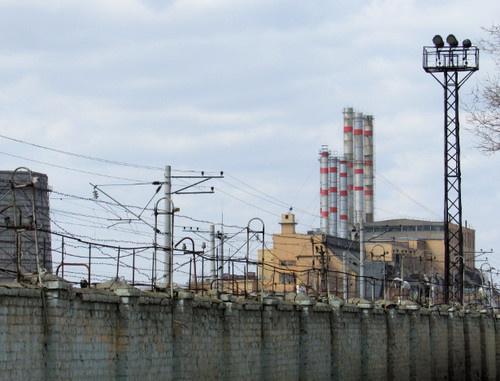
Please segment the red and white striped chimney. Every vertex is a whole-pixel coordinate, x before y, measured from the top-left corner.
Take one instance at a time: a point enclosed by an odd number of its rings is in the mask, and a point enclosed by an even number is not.
[[[352,225],[353,221],[354,210],[353,203],[353,125],[354,113],[353,108],[344,108],[343,112],[344,118],[344,156],[347,163],[347,189],[348,193],[347,200],[347,209],[348,223]]]
[[[338,157],[332,156],[329,161],[330,165],[329,172],[329,203],[330,207],[329,212],[329,234],[333,236],[338,236]]]
[[[339,161],[339,235],[341,238],[348,239],[348,201],[347,178],[347,160],[342,156]]]
[[[374,158],[373,147],[373,117],[372,115],[365,116],[364,133],[364,194],[365,210],[366,222],[374,222],[374,169],[373,162]]]
[[[320,214],[320,228],[323,233],[328,234],[329,230],[329,201],[328,203],[329,196],[328,177],[329,155],[328,146],[322,146],[320,153]]]
[[[364,159],[363,152],[363,126],[364,118],[362,113],[356,113],[354,119],[353,157],[354,177],[354,207],[355,211],[354,218],[354,223],[359,223],[364,220],[364,178],[363,163]]]

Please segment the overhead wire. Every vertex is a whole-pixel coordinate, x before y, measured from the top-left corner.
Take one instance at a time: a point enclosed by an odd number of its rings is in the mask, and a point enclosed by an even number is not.
[[[377,173],[377,177],[379,177],[384,181],[390,185],[399,192],[417,205],[419,206],[428,212],[440,218],[440,216],[435,212],[415,199],[405,192],[400,188],[380,173]]]
[[[108,178],[120,180],[139,182],[140,180],[121,177],[109,175],[78,169],[68,167],[42,161],[28,158],[21,156],[8,153],[4,152],[0,152],[0,154],[7,156],[32,162],[48,166],[75,172],[82,173]]]
[[[161,170],[164,168],[153,166],[138,164],[124,162],[100,158],[95,156],[85,155],[73,152],[70,152],[59,149],[49,147],[34,143],[28,142],[23,140],[5,136],[0,134],[0,138],[31,146],[42,149],[64,154],[89,160],[98,161],[98,162],[110,164],[122,166],[134,168],[154,170]]]
[[[262,199],[279,206],[287,208],[294,207],[289,203],[287,203],[264,192],[246,183],[229,173],[225,172],[225,175],[229,176],[234,180],[243,185],[264,196],[265,197],[258,196],[248,191],[246,191],[234,185],[222,180],[221,181],[227,184],[243,191],[246,193],[258,198]],[[309,212],[297,208],[295,209],[305,214],[309,214]]]

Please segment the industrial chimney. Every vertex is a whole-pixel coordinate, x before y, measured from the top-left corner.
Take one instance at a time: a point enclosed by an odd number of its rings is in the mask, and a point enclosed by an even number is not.
[[[329,232],[329,206],[328,195],[329,191],[328,184],[328,175],[329,155],[329,151],[327,146],[322,146],[320,153],[320,207],[321,219],[320,228],[323,233],[328,234]]]

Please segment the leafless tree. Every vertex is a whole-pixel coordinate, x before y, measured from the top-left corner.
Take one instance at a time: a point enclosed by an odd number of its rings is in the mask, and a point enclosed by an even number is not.
[[[489,73],[486,79],[478,83],[476,87],[472,92],[472,102],[465,107],[468,114],[467,120],[472,126],[468,128],[478,137],[477,147],[488,154],[492,154],[497,151],[500,151],[500,25],[494,25],[488,28],[483,28],[488,37],[479,41],[478,45],[484,51],[492,55],[495,69],[495,73]]]

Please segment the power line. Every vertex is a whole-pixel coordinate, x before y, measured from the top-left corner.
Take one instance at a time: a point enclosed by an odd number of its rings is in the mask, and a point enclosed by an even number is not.
[[[439,215],[430,209],[426,206],[416,200],[409,195],[396,185],[389,180],[384,176],[378,172],[377,176],[381,176],[379,177],[393,187],[403,195],[416,204],[439,218]]]
[[[102,177],[115,179],[120,180],[139,182],[141,180],[125,178],[121,177],[114,176],[88,171],[71,168],[59,165],[41,161],[28,158],[4,152],[0,152],[2,154],[6,156],[13,157],[19,159],[25,160],[36,163],[53,167],[61,169],[69,170],[70,171],[88,174]]]
[[[234,176],[225,172],[225,174],[241,184],[251,189],[265,197],[259,196],[255,194],[240,188],[235,185],[229,183],[225,181],[220,180],[228,185],[232,186],[248,194],[279,206],[287,208],[293,207],[294,206],[270,195],[244,182],[240,180]],[[312,215],[312,214],[304,210],[294,207],[298,211],[304,214]]]
[[[154,170],[161,170],[164,168],[145,165],[123,162],[100,158],[92,156],[86,155],[70,152],[33,143],[5,136],[6,135],[0,135],[0,138],[2,138],[13,141],[23,144],[55,152],[86,159],[100,162],[110,164],[129,167],[136,168]]]

